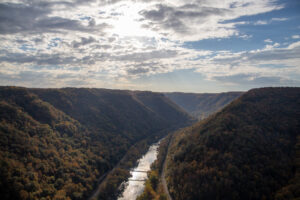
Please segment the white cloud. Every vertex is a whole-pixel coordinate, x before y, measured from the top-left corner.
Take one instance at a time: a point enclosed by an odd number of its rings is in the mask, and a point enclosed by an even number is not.
[[[293,34],[292,39],[300,39],[300,35],[294,35]]]
[[[288,49],[292,49],[300,47],[300,41],[293,43],[288,46]]]
[[[245,40],[247,40],[253,37],[252,35],[248,35],[244,34],[245,35],[240,35],[239,37]]]
[[[264,20],[260,20],[256,22],[255,21],[254,25],[264,25],[268,24],[268,21]]]
[[[296,74],[300,77],[300,56],[300,41],[292,44],[285,48],[279,48],[278,42],[271,46],[267,46],[263,49],[252,51],[235,53],[225,52],[227,53],[222,53],[210,59],[210,65],[215,66],[211,70],[205,69],[206,70],[204,74],[208,74],[208,77],[212,79],[216,76],[220,76],[224,77],[233,76],[241,74],[256,74],[256,76],[269,77],[285,77],[287,80],[291,73]],[[203,73],[202,68],[198,68],[198,72]],[[216,69],[220,73],[213,73]],[[262,67],[267,66],[269,67]]]
[[[273,43],[273,41],[272,40],[268,38],[269,39],[265,39],[264,42],[267,43]]]
[[[272,18],[269,20],[259,20],[253,23],[255,25],[265,25],[269,24],[273,22],[281,22],[286,21],[289,19],[287,18]]]
[[[240,35],[236,26],[242,22],[229,23],[225,21],[236,19],[243,16],[255,15],[283,8],[283,5],[276,5],[269,1],[253,1],[249,0],[242,3],[238,3],[233,1],[228,1],[220,3],[220,1],[204,1],[200,3],[197,3],[193,1],[191,3],[171,4],[165,3],[157,4],[147,9],[142,10],[140,13],[144,18],[144,27],[153,30],[174,40],[188,40],[192,41],[210,38],[223,38]],[[257,23],[264,23],[262,20]]]
[[[272,18],[271,21],[287,21],[289,19],[287,18]]]

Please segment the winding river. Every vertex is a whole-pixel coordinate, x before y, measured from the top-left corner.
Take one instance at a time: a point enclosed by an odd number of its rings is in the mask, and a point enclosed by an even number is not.
[[[118,199],[119,200],[135,200],[139,194],[140,195],[143,191],[144,187],[144,181],[141,181],[147,179],[147,175],[146,171],[149,171],[150,169],[151,164],[156,160],[157,156],[157,151],[159,144],[159,142],[150,146],[149,150],[148,151],[138,162],[138,166],[130,171],[131,175],[132,175],[127,182],[122,184],[125,184],[125,188],[122,194]]]

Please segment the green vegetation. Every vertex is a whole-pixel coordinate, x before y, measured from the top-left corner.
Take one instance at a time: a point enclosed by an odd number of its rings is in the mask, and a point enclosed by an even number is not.
[[[191,115],[196,118],[200,120],[205,118],[214,113],[220,110],[234,100],[243,94],[242,92],[238,92],[216,93],[202,93],[198,94],[196,93],[185,93],[175,92],[173,93],[165,93],[165,95],[185,110]]]
[[[145,148],[149,139],[143,142],[147,137],[156,140],[163,136],[163,130],[178,127],[189,122],[190,118],[175,105],[162,95],[158,93],[95,89],[77,89],[73,88],[57,89],[30,89],[15,87],[0,87],[0,187],[1,199],[22,199],[26,200],[41,199],[54,199],[58,200],[71,199],[87,199],[96,187],[99,178],[118,164],[124,168],[133,166],[141,149]],[[108,175],[121,180],[129,174],[122,168],[116,169],[117,173]],[[121,161],[125,154],[125,159]]]
[[[219,112],[205,120],[176,134],[169,151],[167,166],[167,178],[169,190],[174,199],[180,200],[187,199],[192,200],[211,199],[238,200],[271,199],[279,200],[300,198],[299,160],[300,150],[299,136],[300,124],[300,88],[264,88],[251,90]]]

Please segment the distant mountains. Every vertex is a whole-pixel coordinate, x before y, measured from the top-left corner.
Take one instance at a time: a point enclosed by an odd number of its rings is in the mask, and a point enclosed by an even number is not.
[[[55,89],[32,89],[17,87],[0,87],[0,189],[1,199],[73,199],[87,199],[96,185],[97,179],[118,163],[132,145],[143,139],[151,137],[160,137],[164,135],[157,135],[160,131],[178,128],[191,122],[191,117],[161,93],[98,89],[77,89],[73,88]]]
[[[243,92],[238,92],[216,93],[185,93],[176,92],[172,93],[163,93],[174,102],[185,110],[191,115],[196,118],[200,120],[205,118],[209,116],[211,114],[221,109],[232,101],[237,98],[243,94]]]
[[[267,200],[300,199],[300,193],[300,88],[263,88],[251,90],[232,102],[221,111],[202,121],[175,134],[168,154],[166,171],[169,190],[175,200],[205,200],[209,199],[236,200]]]

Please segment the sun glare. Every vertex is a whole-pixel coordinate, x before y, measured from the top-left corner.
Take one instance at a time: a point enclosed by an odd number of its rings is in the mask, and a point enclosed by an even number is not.
[[[155,33],[142,27],[142,22],[138,20],[142,17],[139,15],[139,11],[143,8],[144,4],[134,4],[126,5],[122,4],[119,8],[115,18],[112,22],[113,27],[114,27],[112,31],[122,37],[131,36],[145,36],[152,37],[156,34]]]

